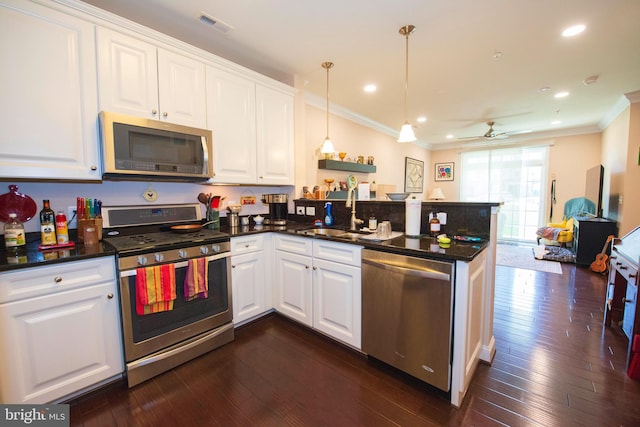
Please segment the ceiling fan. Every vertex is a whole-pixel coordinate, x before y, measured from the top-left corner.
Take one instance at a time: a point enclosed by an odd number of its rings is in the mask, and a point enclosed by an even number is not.
[[[481,138],[489,140],[496,139],[507,138],[510,134],[521,133],[520,131],[504,132],[496,132],[493,127],[496,123],[493,121],[489,121],[486,123],[490,128],[482,135],[467,137],[462,137],[457,139],[479,139]]]

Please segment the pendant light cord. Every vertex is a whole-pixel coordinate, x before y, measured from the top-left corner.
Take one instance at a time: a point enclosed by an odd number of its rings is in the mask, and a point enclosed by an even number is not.
[[[324,62],[320,65],[325,69],[327,73],[326,80],[326,138],[329,139],[329,70],[335,65],[331,62]]]

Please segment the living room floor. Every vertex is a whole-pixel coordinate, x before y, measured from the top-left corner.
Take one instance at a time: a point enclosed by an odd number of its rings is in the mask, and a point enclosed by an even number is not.
[[[640,426],[640,383],[628,377],[625,372],[627,339],[618,327],[602,327],[606,277],[582,268],[562,263],[563,275],[497,266],[494,329],[497,352],[491,365],[480,364],[462,406],[458,409],[450,405],[439,391],[378,362],[369,361],[362,355],[274,313],[236,330],[235,341],[135,387],[129,390],[121,383],[73,402],[71,408],[71,425],[76,426],[241,426],[505,426]]]

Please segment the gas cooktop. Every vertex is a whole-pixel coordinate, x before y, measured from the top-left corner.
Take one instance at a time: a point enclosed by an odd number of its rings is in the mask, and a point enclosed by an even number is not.
[[[105,236],[104,240],[116,248],[119,252],[144,249],[151,249],[155,250],[170,247],[179,247],[187,245],[192,246],[204,243],[213,243],[230,239],[228,234],[216,230],[202,229],[202,230],[190,233],[177,233],[170,231],[163,231],[148,233],[113,236]]]

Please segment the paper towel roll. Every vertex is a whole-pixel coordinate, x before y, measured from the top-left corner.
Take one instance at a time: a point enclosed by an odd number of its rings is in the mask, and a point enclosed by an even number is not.
[[[408,236],[420,236],[421,216],[421,205],[422,203],[420,199],[406,199],[406,205],[405,212],[406,210],[405,225],[405,234]]]

